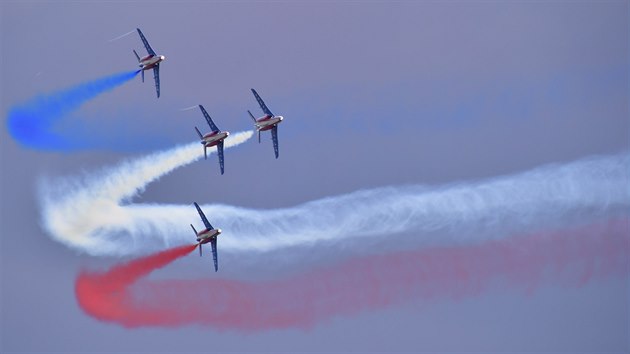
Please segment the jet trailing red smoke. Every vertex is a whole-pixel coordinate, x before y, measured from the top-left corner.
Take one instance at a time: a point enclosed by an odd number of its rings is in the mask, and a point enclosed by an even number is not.
[[[99,319],[118,322],[124,322],[129,315],[134,313],[133,309],[137,307],[129,291],[129,287],[141,278],[158,269],[193,251],[197,245],[187,245],[163,251],[117,266],[102,274],[82,272],[75,283],[75,290],[79,304],[86,312]]]
[[[518,236],[471,246],[440,247],[359,258],[281,279],[252,282],[225,279],[171,280],[149,281],[140,279],[145,275],[190,252],[194,246],[176,248],[118,266],[103,274],[81,273],[76,282],[76,291],[79,303],[88,314],[101,320],[114,322],[127,327],[155,326],[207,325],[215,328],[250,331],[283,328],[306,328],[335,316],[352,315],[368,310],[383,308],[406,301],[447,301],[477,295],[496,286],[530,293],[543,284],[577,287],[606,276],[628,275],[629,225],[627,218],[573,229]]]

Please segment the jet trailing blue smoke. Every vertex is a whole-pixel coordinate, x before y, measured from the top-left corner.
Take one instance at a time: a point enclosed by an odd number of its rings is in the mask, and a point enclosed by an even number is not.
[[[63,132],[55,131],[55,125],[71,112],[77,109],[83,104],[92,99],[119,86],[135,77],[141,71],[136,70],[129,72],[120,73],[77,85],[64,90],[45,95],[40,95],[20,105],[12,107],[9,112],[7,122],[8,131],[15,140],[25,146],[36,149],[66,151],[85,147],[81,142],[68,138]]]

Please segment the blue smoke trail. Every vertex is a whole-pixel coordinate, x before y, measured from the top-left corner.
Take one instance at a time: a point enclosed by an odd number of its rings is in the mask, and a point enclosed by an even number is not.
[[[83,104],[101,94],[111,90],[134,78],[141,71],[135,70],[130,72],[120,73],[78,85],[62,91],[46,95],[40,95],[20,105],[11,108],[8,115],[7,126],[9,132],[13,138],[24,146],[36,149],[56,150],[65,151],[80,147],[78,142],[66,138],[58,132],[54,132],[55,124],[71,112],[77,109]]]

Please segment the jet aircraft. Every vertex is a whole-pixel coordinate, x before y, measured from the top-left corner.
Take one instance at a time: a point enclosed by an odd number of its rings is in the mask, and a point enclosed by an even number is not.
[[[261,140],[260,135],[261,131],[271,130],[274,149],[276,159],[278,158],[279,154],[278,144],[277,127],[279,123],[283,120],[283,116],[275,116],[268,108],[256,91],[252,88],[251,90],[262,110],[265,114],[263,117],[256,119],[248,109],[249,116],[253,119],[256,129],[258,133],[259,144]]]
[[[219,157],[220,169],[222,176],[224,173],[224,141],[229,135],[229,131],[220,131],[202,105],[199,106],[208,124],[212,130],[212,132],[203,135],[195,125],[195,129],[198,134],[202,144],[204,148],[204,154],[206,160],[207,158],[207,147],[217,146],[218,155]]]
[[[133,51],[139,63],[140,69],[141,67],[142,82],[144,82],[144,71],[148,70],[153,69],[153,73],[155,82],[155,86],[158,99],[160,96],[160,85],[159,72],[160,62],[165,61],[165,56],[161,55],[158,56],[155,52],[151,47],[143,34],[139,28],[136,29],[149,55],[141,58],[134,49]]]
[[[194,204],[206,228],[198,233],[192,224],[190,225],[196,235],[196,239],[198,243],[200,256],[202,256],[202,245],[210,242],[211,244],[213,256],[215,272],[218,271],[218,265],[217,242],[217,236],[223,231],[220,229],[214,229],[207,219],[203,212],[199,206],[195,201]]]

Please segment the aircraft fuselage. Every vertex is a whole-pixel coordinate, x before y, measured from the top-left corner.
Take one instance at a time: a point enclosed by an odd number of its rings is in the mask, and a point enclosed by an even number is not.
[[[220,229],[205,229],[197,233],[197,242],[200,244],[204,244],[209,242],[216,238],[223,231]]]
[[[283,116],[276,116],[266,115],[256,120],[256,127],[258,131],[264,131],[272,129],[272,128],[278,124],[283,120]]]
[[[202,143],[203,143],[205,147],[210,147],[215,146],[229,136],[229,132],[225,131],[221,131],[217,132],[212,132],[204,135],[202,139]]]
[[[140,59],[139,66],[140,66],[142,70],[148,70],[153,69],[156,65],[165,60],[165,56],[161,55],[160,56],[154,55],[150,55],[150,54]]]

